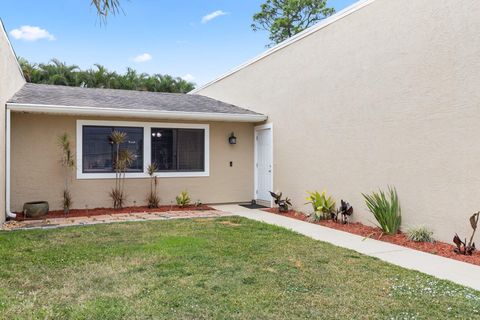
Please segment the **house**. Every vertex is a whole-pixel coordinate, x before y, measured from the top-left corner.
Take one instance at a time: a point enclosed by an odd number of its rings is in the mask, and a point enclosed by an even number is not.
[[[4,28],[3,23],[0,18],[0,109],[0,154],[5,155],[6,153],[6,141],[5,137],[6,127],[6,101],[26,83],[19,65],[16,56],[10,43],[5,29]],[[7,209],[7,199],[6,192],[7,186],[6,179],[9,174],[6,169],[7,161],[7,157],[1,156],[0,159],[0,223],[4,222],[7,214],[9,214],[9,206]]]
[[[74,208],[112,207],[109,195],[115,176],[113,168],[113,147],[108,138],[114,129],[127,133],[126,147],[135,154],[135,160],[126,173],[126,206],[145,205],[150,184],[147,167],[151,162],[158,165],[159,195],[163,204],[170,204],[181,191],[188,190],[194,202],[199,200],[205,203],[225,203],[251,200],[253,187],[254,125],[266,121],[266,116],[237,106],[199,95],[194,95],[71,87],[25,83],[7,36],[4,32],[0,37],[1,45],[0,84],[4,119],[0,122],[4,127],[6,145],[4,170],[5,174],[4,206],[6,214],[11,216],[16,212],[22,211],[23,204],[28,201],[47,200],[51,209],[62,209],[63,171],[59,163],[61,154],[57,144],[58,136],[65,132],[71,137],[76,158],[75,172],[70,183]],[[237,138],[235,145],[229,142],[232,135]]]
[[[1,38],[0,90],[2,107],[6,101],[6,118],[1,125],[6,127],[6,211],[19,211],[24,201],[46,200],[59,210],[62,187],[62,175],[56,143],[56,136],[66,131],[74,139],[77,167],[72,187],[75,208],[110,206],[108,193],[112,185],[111,151],[106,141],[109,133],[116,128],[127,130],[129,147],[138,156],[135,164],[127,174],[128,205],[143,203],[148,187],[145,166],[153,161],[162,162],[160,193],[163,203],[170,203],[178,192],[187,188],[194,198],[206,203],[247,201],[252,198],[270,204],[269,190],[280,190],[291,199],[298,210],[310,210],[304,204],[307,190],[326,190],[338,200],[343,199],[353,204],[355,220],[371,223],[372,217],[366,209],[362,194],[392,185],[397,188],[402,207],[403,227],[425,225],[433,229],[438,240],[450,241],[453,233],[465,234],[469,230],[468,217],[480,207],[480,125],[480,36],[480,2],[473,0],[460,2],[419,0],[406,3],[402,0],[362,0],[186,95],[48,86],[25,84],[5,34]],[[228,144],[232,132],[238,139],[237,145]]]
[[[33,84],[26,83],[7,103],[7,141],[11,141],[6,153],[10,155],[10,187],[11,211],[21,211],[24,201],[39,199],[47,200],[54,209],[61,209],[60,197],[63,186],[63,171],[59,163],[58,135],[66,132],[73,139],[76,158],[76,173],[71,185],[75,208],[111,207],[110,191],[115,177],[113,144],[108,139],[114,130],[125,132],[127,137],[125,145],[134,155],[135,159],[126,173],[127,206],[145,204],[150,184],[147,168],[150,163],[156,163],[158,171],[156,175],[160,177],[159,194],[163,204],[170,204],[181,191],[188,190],[194,201],[199,200],[205,203],[214,203],[248,201],[252,198],[253,173],[253,124],[265,121],[266,116],[229,104],[199,95],[145,92],[126,90],[100,89]],[[238,139],[234,146],[228,142],[232,132]]]
[[[273,171],[264,166],[254,189],[271,188],[281,191],[292,199],[297,209],[310,210],[304,204],[307,190],[325,190],[339,201],[344,198],[353,205],[355,219],[368,223],[375,220],[366,208],[361,194],[391,185],[397,188],[402,207],[402,228],[425,225],[434,230],[437,239],[450,242],[455,232],[467,235],[470,231],[468,219],[472,213],[480,210],[480,74],[480,2],[475,0],[449,1],[363,0],[328,18],[192,92],[244,107],[266,115],[273,130],[257,129],[268,138],[273,133],[273,144],[268,146],[273,154],[271,162]],[[273,179],[268,187],[261,185]]]

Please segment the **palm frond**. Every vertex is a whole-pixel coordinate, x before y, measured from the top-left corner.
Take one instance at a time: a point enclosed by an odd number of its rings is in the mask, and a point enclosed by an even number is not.
[[[114,144],[121,144],[125,142],[127,135],[125,132],[115,130],[111,133],[110,138],[111,142]]]
[[[98,15],[106,18],[109,14],[115,15],[116,14],[121,10],[120,1],[121,0],[92,0],[91,5],[95,7],[97,11]]]
[[[147,166],[147,171],[148,175],[152,177],[158,169],[157,165],[154,163]]]

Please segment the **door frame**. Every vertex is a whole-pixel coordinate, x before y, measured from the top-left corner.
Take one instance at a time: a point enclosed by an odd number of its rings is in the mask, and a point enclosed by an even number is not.
[[[253,199],[257,200],[257,192],[256,194],[257,186],[258,175],[257,160],[258,155],[257,152],[257,136],[259,131],[264,130],[270,130],[270,143],[271,149],[270,147],[271,167],[271,182],[270,180],[271,188],[273,189],[274,162],[273,157],[273,123],[267,123],[267,124],[256,126],[254,128],[254,157],[253,161],[254,171],[254,182],[253,195]],[[270,201],[270,207],[273,207],[273,197]],[[270,190],[268,191],[274,191]]]

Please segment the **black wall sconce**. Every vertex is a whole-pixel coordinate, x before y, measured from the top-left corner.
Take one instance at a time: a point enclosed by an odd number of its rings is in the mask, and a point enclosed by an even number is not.
[[[237,139],[233,132],[232,132],[229,138],[228,139],[229,144],[233,145],[237,143]]]

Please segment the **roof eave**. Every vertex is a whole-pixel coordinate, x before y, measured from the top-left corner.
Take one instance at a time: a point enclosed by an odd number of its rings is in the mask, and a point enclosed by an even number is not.
[[[8,110],[19,112],[72,115],[101,116],[124,117],[149,118],[162,119],[191,120],[237,122],[246,122],[255,123],[267,120],[267,116],[259,114],[246,114],[224,113],[191,112],[173,111],[164,111],[141,109],[130,109],[104,108],[77,106],[48,105],[38,104],[30,104],[7,102],[6,106]]]

